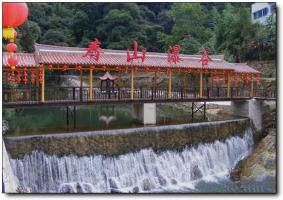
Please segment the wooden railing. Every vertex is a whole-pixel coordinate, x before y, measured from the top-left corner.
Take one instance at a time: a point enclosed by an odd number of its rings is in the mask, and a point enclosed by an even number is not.
[[[169,97],[168,89],[162,88],[137,88],[133,90],[135,100],[175,100],[198,99],[219,99],[217,98],[226,99],[249,98],[251,93],[249,89],[243,88],[235,88],[231,87],[229,97],[227,94],[227,87],[223,87],[203,88],[201,97],[199,87],[194,87],[185,89],[181,88],[173,88],[171,93],[171,97]],[[80,102],[84,102],[89,101],[89,87],[46,87],[45,90],[45,101],[54,102],[63,101]],[[41,91],[40,87],[33,87],[5,88],[4,86],[2,96],[3,104],[8,103],[15,102],[39,102],[41,99]],[[93,101],[118,101],[131,100],[131,88],[116,88],[113,90],[100,90],[100,88],[93,88],[92,92],[93,96]],[[253,93],[253,97],[270,98],[276,98],[276,90],[254,89]]]

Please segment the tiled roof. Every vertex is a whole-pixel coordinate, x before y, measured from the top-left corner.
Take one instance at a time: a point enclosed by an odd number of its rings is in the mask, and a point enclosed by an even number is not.
[[[247,65],[247,63],[230,63],[234,65],[234,69],[236,72],[243,73],[260,73],[260,72]]]
[[[183,61],[176,63],[169,63],[167,60],[167,53],[163,53],[147,52],[144,62],[140,60],[127,61],[127,55],[126,51],[116,50],[103,49],[100,56],[99,61],[89,57],[82,57],[86,52],[86,48],[61,47],[49,45],[36,44],[35,47],[39,63],[48,64],[58,64],[81,65],[97,65],[120,66],[153,67],[166,67],[179,68],[202,68],[202,65],[200,61],[201,55],[188,55],[180,54],[180,57]],[[229,63],[222,59],[221,56],[211,56],[212,60],[208,65],[208,69],[218,69],[233,70],[233,66]]]
[[[15,55],[18,62],[17,66],[26,67],[37,67],[37,63],[36,65],[34,54],[26,53],[17,53],[13,54]],[[2,65],[4,66],[8,66],[8,54],[7,52],[3,52],[2,57]]]
[[[132,66],[139,67],[172,68],[192,68],[199,69],[203,68],[203,67],[200,61],[202,55],[190,55],[180,54],[181,61],[177,63],[171,63],[167,61],[167,53],[147,52],[144,62],[140,60],[127,61],[127,54],[125,50],[116,50],[102,49],[102,51],[99,60],[97,61],[93,58],[88,57],[84,57],[87,48],[69,47],[55,46],[51,45],[35,44],[35,54],[21,53],[15,53],[18,61],[18,66],[27,67],[35,67],[41,64],[76,65],[91,65],[98,66],[96,65],[104,66],[102,65],[111,66],[126,66],[130,67]],[[260,72],[250,67],[245,63],[230,63],[224,60],[223,55],[211,55],[212,60],[208,64],[208,69],[229,70],[238,72],[259,73]],[[3,53],[3,66],[8,66],[7,61],[8,53]]]

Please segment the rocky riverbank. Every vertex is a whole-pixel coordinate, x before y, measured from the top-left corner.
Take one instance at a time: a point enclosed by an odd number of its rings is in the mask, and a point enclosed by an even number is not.
[[[231,179],[235,181],[246,180],[260,180],[268,176],[272,177],[276,177],[276,103],[266,104],[267,111],[263,115],[263,130],[260,135],[262,139],[257,142],[255,147],[252,153],[245,159],[238,163],[238,164],[235,168],[231,174]]]

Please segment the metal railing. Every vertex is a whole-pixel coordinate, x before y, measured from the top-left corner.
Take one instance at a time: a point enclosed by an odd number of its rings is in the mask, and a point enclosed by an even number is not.
[[[185,88],[173,88],[171,92],[171,97],[169,97],[169,93],[167,88],[148,88],[142,87],[140,88],[135,88],[133,91],[133,96],[135,100],[177,100],[196,99],[200,98],[204,99],[219,98],[225,99],[229,98],[233,99],[240,98],[245,98],[250,97],[251,94],[249,89],[245,88],[235,88],[231,87],[229,96],[227,95],[228,93],[227,87],[210,87],[202,89],[202,97],[200,94],[200,87]],[[54,102],[62,101],[81,102],[89,101],[90,92],[89,87],[45,87],[45,101]],[[17,102],[34,102],[41,101],[41,91],[40,87],[25,87],[11,88],[3,87],[3,94],[2,98],[4,103]],[[102,90],[99,88],[93,88],[92,91],[93,101],[116,101],[131,100],[131,88],[118,88],[106,90]],[[253,97],[270,98],[276,98],[276,90],[254,89],[253,93]]]

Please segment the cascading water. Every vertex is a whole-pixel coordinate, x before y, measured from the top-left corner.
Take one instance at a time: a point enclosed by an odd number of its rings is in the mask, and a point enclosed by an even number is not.
[[[193,147],[186,147],[180,151],[169,150],[161,152],[155,152],[151,149],[143,149],[137,152],[130,153],[114,157],[99,155],[84,156],[80,157],[73,155],[59,157],[56,155],[47,155],[41,152],[33,151],[30,155],[26,155],[21,159],[11,159],[12,168],[19,180],[22,187],[31,189],[32,192],[58,192],[83,193],[126,192],[151,192],[174,191],[182,191],[194,190],[194,184],[200,180],[211,181],[216,180],[217,177],[227,177],[231,171],[239,161],[248,155],[253,145],[252,128],[247,128],[244,133],[243,137],[236,136],[228,138],[223,141],[216,141],[212,143],[200,144]]]

